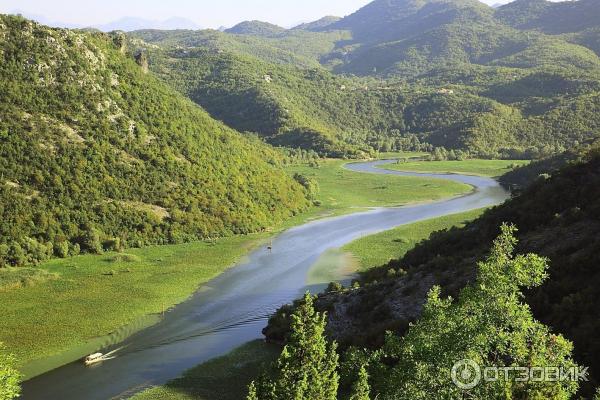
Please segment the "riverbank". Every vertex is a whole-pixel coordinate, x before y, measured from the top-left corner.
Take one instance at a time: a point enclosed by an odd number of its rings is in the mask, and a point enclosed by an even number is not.
[[[399,161],[396,163],[384,165],[381,169],[410,172],[435,173],[444,173],[483,176],[496,178],[520,166],[526,165],[531,161],[523,160],[492,160],[471,159],[459,161],[415,161],[409,160],[405,162]]]
[[[163,312],[187,299],[196,289],[232,266],[251,250],[261,246],[278,232],[313,219],[355,212],[370,207],[389,206],[436,200],[470,191],[469,185],[422,178],[359,174],[342,168],[346,161],[326,160],[317,168],[302,166],[288,167],[290,173],[305,173],[318,181],[321,189],[317,199],[322,205],[292,219],[268,232],[204,242],[130,249],[123,253],[108,253],[53,260],[36,267],[34,271],[44,271],[51,278],[0,291],[0,301],[4,306],[0,311],[0,319],[7,322],[0,327],[0,338],[18,358],[23,372],[29,378],[72,361],[101,348],[120,341],[125,337],[157,321]]]
[[[247,386],[251,380],[261,373],[260,367],[275,360],[281,348],[261,341],[252,341],[221,357],[209,361],[189,370],[180,377],[166,384],[148,389],[134,396],[131,400],[232,400],[243,399],[247,393]],[[409,224],[380,233],[358,239],[344,246],[338,251],[353,255],[363,271],[382,264],[390,258],[403,254],[434,231],[459,226],[481,214],[485,209],[471,211]],[[400,243],[395,240],[399,238],[404,239]],[[374,243],[376,248],[370,248]]]
[[[162,386],[151,388],[132,397],[131,400],[238,400],[246,398],[248,385],[261,373],[262,369],[277,359],[282,349],[278,345],[268,344],[261,340],[257,340],[248,343],[232,351],[226,355],[209,361],[189,370],[181,377]]]
[[[427,238],[432,232],[463,225],[467,222],[476,218],[484,212],[486,208],[482,208],[460,213],[448,215],[400,226],[396,228],[372,235],[362,237],[340,248],[329,251],[320,257],[315,266],[328,262],[333,269],[339,269],[342,261],[346,264],[350,263],[356,265],[358,270],[366,271],[384,264],[391,259],[400,258],[420,241]],[[169,400],[210,399],[216,398],[229,399],[243,398],[245,387],[244,382],[230,382],[225,391],[219,391],[219,396],[203,395],[198,391],[211,390],[204,387],[204,372],[209,370],[213,362],[217,362],[220,370],[225,369],[231,374],[237,374],[244,378],[248,375],[257,374],[256,366],[250,366],[244,370],[239,369],[240,364],[236,360],[240,350],[235,350],[226,356],[201,365],[187,372],[183,377],[168,384],[147,390],[134,397],[135,400]],[[471,174],[481,176],[493,176],[507,168],[506,162],[496,163],[487,161],[452,164],[453,169],[460,167],[468,170]],[[434,162],[431,166],[439,168],[444,172],[449,172],[445,163],[439,163]],[[260,343],[252,342],[241,348],[247,347],[257,349]],[[255,354],[255,357],[264,357],[273,359],[273,355],[265,354]],[[324,271],[331,269],[325,266],[317,270]],[[313,274],[309,273],[309,282],[314,280]],[[188,395],[194,393],[193,397]]]
[[[447,229],[454,227],[462,227],[468,222],[477,218],[486,210],[484,208],[462,213],[454,214],[402,226],[376,234],[363,237],[352,242],[342,247],[342,251],[352,255],[358,264],[358,268],[359,272],[364,272],[383,265],[394,259],[400,259],[410,250],[416,246],[419,242],[428,238],[434,232]]]

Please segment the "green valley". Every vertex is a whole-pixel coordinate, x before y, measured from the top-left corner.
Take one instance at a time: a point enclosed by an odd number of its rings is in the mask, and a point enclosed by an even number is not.
[[[599,293],[600,281],[600,10],[598,0],[392,0],[278,2],[271,0],[145,3],[6,0],[0,18],[0,400],[100,400],[132,398],[138,400],[261,400],[600,399]]]

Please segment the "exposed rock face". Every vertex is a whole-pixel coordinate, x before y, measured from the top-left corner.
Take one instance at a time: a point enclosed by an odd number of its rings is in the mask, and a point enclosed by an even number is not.
[[[126,36],[123,32],[119,31],[113,33],[113,41],[118,50],[122,53],[120,54],[125,54],[127,50],[127,43]]]
[[[138,65],[140,65],[144,73],[148,73],[149,69],[149,63],[147,54],[143,51],[140,51],[135,57],[135,59]]]
[[[423,266],[412,268],[404,275],[384,279],[357,289],[347,289],[321,294],[315,302],[315,308],[319,311],[328,313],[327,333],[330,338],[336,340],[341,346],[378,347],[382,344],[387,331],[403,334],[411,323],[418,319],[421,313],[429,291],[435,285],[442,286],[445,295],[455,296],[461,288],[474,277],[475,270],[471,263],[468,267],[455,269],[451,267],[438,269]],[[270,320],[263,333],[270,342],[284,342],[289,329],[289,317],[297,304],[283,306]]]

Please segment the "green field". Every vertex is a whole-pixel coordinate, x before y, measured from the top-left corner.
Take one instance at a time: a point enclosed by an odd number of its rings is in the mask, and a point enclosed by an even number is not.
[[[383,166],[384,169],[417,172],[448,173],[453,173],[475,175],[479,175],[491,177],[498,177],[508,172],[517,166],[526,165],[530,161],[518,160],[486,160],[472,159],[474,160],[454,161],[422,161],[400,162]]]
[[[289,167],[289,173],[299,172],[318,180],[320,188],[318,199],[322,205],[292,219],[266,233],[179,245],[159,246],[126,250],[126,254],[108,253],[100,255],[84,255],[66,259],[56,259],[34,268],[6,269],[0,275],[0,322],[0,339],[17,357],[27,376],[31,376],[80,357],[106,344],[123,339],[127,335],[156,321],[156,315],[187,298],[203,283],[213,278],[232,265],[252,248],[279,230],[322,216],[347,213],[368,207],[405,204],[439,199],[468,192],[472,189],[466,185],[438,180],[356,173],[342,168],[344,161],[324,161],[319,168],[300,166]]]
[[[322,213],[342,214],[362,208],[386,206],[395,206],[441,199],[467,193],[473,190],[470,186],[460,183],[436,179],[415,177],[404,177],[358,173],[342,168],[346,161],[338,160],[325,160],[318,168],[307,166],[292,166],[287,169],[292,173],[299,173],[315,180],[319,183],[320,189],[317,199],[322,203],[318,210]]]
[[[248,384],[259,375],[262,367],[275,360],[281,351],[279,346],[266,344],[262,341],[254,341],[246,344],[223,357],[217,358],[200,365],[186,372],[182,377],[172,381],[165,385],[147,390],[133,397],[132,400],[240,400],[246,397]]]
[[[0,282],[9,283],[0,288],[0,341],[5,343],[11,352],[15,354],[22,365],[32,361],[60,353],[84,344],[91,339],[105,336],[124,326],[133,325],[143,326],[139,319],[149,314],[161,313],[166,308],[183,301],[193,293],[200,284],[217,276],[265,239],[266,234],[219,239],[213,242],[202,242],[179,245],[159,246],[127,250],[126,254],[108,253],[101,255],[84,255],[68,259],[58,259],[44,264],[35,270],[49,272],[35,279],[28,279],[31,269],[14,269],[2,271]],[[16,283],[18,276],[22,276],[20,285]],[[26,369],[27,373],[39,372]]]
[[[444,229],[448,229],[454,226],[463,226],[465,222],[475,219],[483,213],[484,209],[471,211],[442,217],[423,221],[403,226],[377,234],[364,237],[354,241],[343,247],[342,250],[351,253],[357,258],[359,265],[359,271],[363,271],[386,264],[389,260],[402,258],[410,249],[414,248],[416,244],[423,240],[428,238],[432,232]]]
[[[425,157],[430,155],[430,153],[424,152],[402,151],[396,152],[380,152],[376,155],[378,159],[403,159],[418,158]]]

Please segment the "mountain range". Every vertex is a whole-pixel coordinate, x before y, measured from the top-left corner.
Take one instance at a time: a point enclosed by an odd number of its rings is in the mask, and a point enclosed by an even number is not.
[[[357,156],[377,150],[418,149],[429,146],[442,146],[484,157],[535,157],[553,154],[593,139],[599,126],[600,27],[600,15],[592,0],[558,3],[541,0],[519,0],[496,9],[474,0],[377,0],[345,18],[330,17],[289,29],[258,21],[246,21],[222,33],[213,31],[136,31],[129,35],[136,49],[146,51],[151,59],[150,68],[161,78],[208,110],[212,115],[239,130],[257,133],[273,144],[310,148],[327,155]]]

